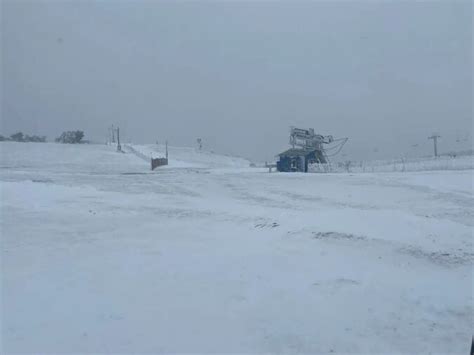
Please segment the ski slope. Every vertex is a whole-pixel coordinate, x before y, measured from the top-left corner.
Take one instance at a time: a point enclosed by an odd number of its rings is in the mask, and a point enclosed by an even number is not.
[[[67,145],[0,142],[2,281],[2,353],[370,353],[469,353],[473,320],[473,170],[402,173],[320,174],[268,174],[265,169],[250,169],[244,159],[227,157],[186,148],[170,148],[170,166],[150,171],[150,163],[131,153],[116,153],[113,147],[97,145]],[[153,146],[135,146],[146,154],[163,154]]]
[[[226,169],[233,168],[248,168],[250,163],[247,159],[221,155],[206,151],[199,151],[195,148],[183,147],[178,147],[168,146],[169,162],[168,168],[222,168]],[[139,157],[148,161],[152,158],[165,157],[166,155],[166,147],[163,145],[142,145],[130,144],[125,146],[125,151],[132,152],[131,148],[139,153]]]

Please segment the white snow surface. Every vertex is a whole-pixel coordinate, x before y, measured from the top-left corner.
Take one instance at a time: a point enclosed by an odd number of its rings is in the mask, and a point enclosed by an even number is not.
[[[0,144],[2,279],[1,327],[2,353],[332,353],[468,353],[473,329],[473,170],[406,173],[324,174],[270,174],[264,169],[249,169],[246,160],[176,148],[170,149],[170,166],[150,171],[150,163],[131,153],[117,154],[113,147],[96,145],[69,145],[7,142]],[[146,155],[153,146],[138,147]]]

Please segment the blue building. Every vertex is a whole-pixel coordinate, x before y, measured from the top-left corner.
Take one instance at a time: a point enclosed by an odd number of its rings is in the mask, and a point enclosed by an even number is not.
[[[314,149],[292,148],[283,152],[278,155],[279,159],[277,163],[277,170],[281,172],[308,172],[308,168],[309,164],[319,163],[320,164],[326,164],[327,162],[326,158],[321,150]]]

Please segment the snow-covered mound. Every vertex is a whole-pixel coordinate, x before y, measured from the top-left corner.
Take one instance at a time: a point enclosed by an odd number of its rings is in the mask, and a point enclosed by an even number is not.
[[[244,168],[249,167],[250,162],[243,158],[217,154],[207,151],[200,151],[194,148],[184,147],[178,147],[168,146],[169,159],[169,163],[168,167],[174,168],[178,167],[193,168]],[[134,151],[138,152],[141,157],[147,159],[161,157],[165,157],[166,151],[166,147],[163,145],[150,144],[150,145],[135,145],[126,145],[125,148],[126,149],[131,147]]]

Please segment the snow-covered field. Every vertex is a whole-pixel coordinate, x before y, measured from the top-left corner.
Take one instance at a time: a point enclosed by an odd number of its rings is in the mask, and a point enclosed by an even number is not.
[[[362,353],[468,353],[473,329],[473,170],[405,173],[317,174],[269,174],[263,169],[249,169],[246,160],[170,147],[170,166],[151,171],[148,162],[131,153],[117,154],[113,147],[94,145],[0,143],[2,279],[2,353],[211,353],[302,353],[339,352]],[[143,147],[144,155],[151,148]]]

